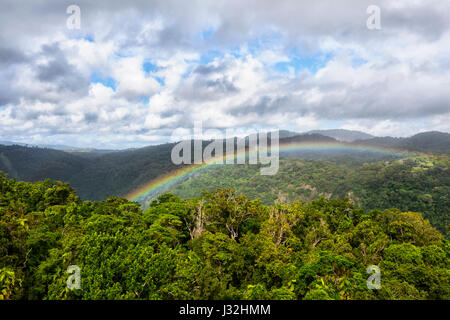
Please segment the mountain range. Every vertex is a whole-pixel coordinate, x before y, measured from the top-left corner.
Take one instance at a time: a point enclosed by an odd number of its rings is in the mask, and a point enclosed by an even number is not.
[[[180,168],[171,162],[170,155],[174,143],[163,144],[135,149],[119,150],[100,150],[87,148],[69,149],[65,151],[39,147],[33,147],[18,145],[0,145],[0,170],[6,173],[12,178],[25,181],[39,181],[47,178],[70,183],[75,188],[82,199],[101,200],[111,196],[124,196],[135,189],[164,174]],[[432,132],[421,133],[408,138],[374,137],[358,131],[334,130],[321,130],[298,134],[290,131],[280,131],[280,144],[297,142],[322,143],[333,143],[337,145],[378,147],[409,151],[428,153],[450,154],[450,133]],[[382,160],[390,156],[367,153],[353,153],[349,151],[344,151],[339,153],[322,151],[291,152],[285,155],[289,157],[326,160],[338,156],[346,156],[351,155],[366,163],[369,159]]]

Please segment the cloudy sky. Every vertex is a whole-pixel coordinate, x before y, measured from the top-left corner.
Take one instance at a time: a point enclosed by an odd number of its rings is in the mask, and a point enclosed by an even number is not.
[[[274,128],[302,131],[314,129],[340,128],[360,130],[376,135],[406,136],[429,130],[450,132],[450,2],[439,0],[374,0],[270,1],[264,0],[154,1],[43,1],[0,0],[0,139],[28,143],[63,144],[82,147],[113,148],[137,147],[169,141],[174,132],[188,132],[195,121],[202,121],[205,128],[232,129],[246,131]],[[381,10],[381,30],[369,30],[365,24],[370,15],[366,11],[369,5],[377,5]],[[67,28],[67,6],[77,4],[81,10],[81,29]]]

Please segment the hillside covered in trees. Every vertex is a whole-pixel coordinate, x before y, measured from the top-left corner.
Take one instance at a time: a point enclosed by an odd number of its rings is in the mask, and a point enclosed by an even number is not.
[[[195,198],[183,200],[168,193],[161,196],[143,213],[139,204],[119,198],[112,198],[99,202],[81,201],[68,184],[47,180],[35,183],[19,182],[0,175],[0,298],[5,299],[320,299],[450,299],[449,242],[418,213],[401,211],[397,209],[367,211],[357,208],[347,199],[324,199],[267,206],[229,189],[220,189],[199,194]],[[81,289],[68,290],[67,285],[67,267],[77,265],[81,272]],[[381,273],[381,288],[368,290],[366,281],[369,276],[366,271],[369,265],[379,266]]]
[[[325,161],[285,158],[280,160],[280,168],[277,174],[272,176],[264,176],[260,174],[259,166],[251,165],[224,165],[197,175],[166,190],[182,198],[190,198],[195,197],[203,190],[212,190],[216,188],[234,188],[238,194],[244,194],[253,199],[261,199],[262,204],[269,205],[297,201],[311,201],[323,197],[332,199],[349,198],[359,208],[363,208],[367,210],[397,208],[403,211],[421,212],[437,229],[446,235],[450,222],[450,156],[420,156],[392,161],[380,161],[373,163],[365,163],[357,160],[353,157],[339,157]]]
[[[82,152],[76,151],[68,152],[46,148],[30,147],[15,145],[4,145],[0,144],[0,170],[17,180],[33,182],[49,179],[67,182],[77,190],[77,194],[84,200],[103,200],[112,196],[125,196],[137,188],[163,175],[180,168],[171,162],[171,151],[175,144],[171,143],[144,147],[137,149],[115,150],[95,150],[88,152]],[[437,132],[422,133],[408,138],[394,138],[388,137],[346,142],[339,141],[328,135],[334,132],[333,136],[346,140],[364,137],[364,133],[357,133],[346,130],[337,131],[338,136],[333,130],[319,133],[298,134],[294,132],[280,131],[280,145],[295,143],[302,143],[313,144],[328,143],[338,146],[388,148],[395,150],[431,153],[450,154],[450,134]],[[320,160],[328,160],[338,157],[346,157],[346,162],[370,162],[396,159],[400,156],[387,153],[365,152],[345,150],[341,151],[326,151],[305,150],[284,152],[280,155],[287,157]],[[204,147],[211,141],[203,141]]]

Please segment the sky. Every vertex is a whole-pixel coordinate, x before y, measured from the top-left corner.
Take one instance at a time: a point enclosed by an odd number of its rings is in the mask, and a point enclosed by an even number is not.
[[[121,149],[169,142],[191,132],[195,122],[201,121],[204,129],[234,130],[242,133],[275,128],[300,132],[316,129],[339,128],[362,131],[379,136],[407,136],[426,131],[450,132],[450,2],[438,0],[359,0],[285,1],[281,0],[147,1],[44,1],[0,0],[0,139],[31,144],[62,144],[71,146]],[[67,7],[76,4],[80,9],[80,29],[69,29]],[[366,11],[371,4],[380,7],[380,29],[368,29],[367,22],[371,14]]]

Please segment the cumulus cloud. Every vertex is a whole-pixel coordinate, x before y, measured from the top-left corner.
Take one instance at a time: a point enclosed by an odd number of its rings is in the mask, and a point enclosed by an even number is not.
[[[232,129],[246,131],[273,127],[302,131],[333,126],[364,131],[377,135],[404,136],[427,130],[449,131],[450,71],[450,3],[434,0],[377,1],[381,11],[381,30],[368,30],[366,9],[373,1],[355,0],[309,2],[292,0],[208,1],[78,1],[81,11],[81,30],[66,29],[66,5],[61,1],[39,0],[28,3],[6,0],[0,13],[0,46],[0,139],[34,143],[42,142],[86,146],[124,148],[168,141],[175,130],[189,130],[195,121],[202,120],[205,128]]]

